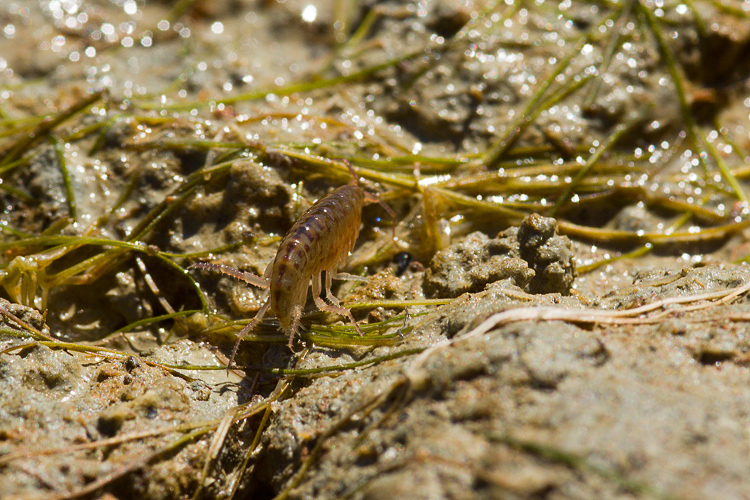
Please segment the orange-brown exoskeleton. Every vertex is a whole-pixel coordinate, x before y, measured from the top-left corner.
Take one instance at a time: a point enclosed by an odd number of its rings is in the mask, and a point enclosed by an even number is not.
[[[380,202],[395,221],[395,214],[373,194],[365,191],[357,184],[349,184],[338,188],[316,202],[296,221],[283,238],[274,259],[267,267],[262,277],[221,265],[201,262],[195,263],[193,267],[216,270],[256,286],[269,289],[263,304],[252,321],[245,326],[239,334],[231,355],[228,368],[232,365],[239,344],[243,337],[255,328],[269,310],[278,318],[282,329],[289,337],[290,349],[294,338],[300,327],[300,318],[307,299],[308,288],[311,282],[314,302],[320,310],[346,316],[362,336],[361,330],[349,309],[340,306],[338,300],[331,292],[332,279],[339,266],[344,263],[354,246],[360,230],[362,210],[366,202]],[[326,303],[321,297],[323,272],[325,272],[325,294],[331,304]],[[355,171],[346,163],[356,178]]]

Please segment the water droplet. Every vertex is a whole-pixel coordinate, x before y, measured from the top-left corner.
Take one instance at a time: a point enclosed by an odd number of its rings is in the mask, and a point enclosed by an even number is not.
[[[136,2],[133,0],[126,0],[123,5],[123,9],[125,13],[129,15],[133,15],[137,13],[138,8]]]
[[[306,22],[311,23],[315,21],[317,17],[317,7],[311,4],[307,4],[304,8],[301,15],[303,21]]]

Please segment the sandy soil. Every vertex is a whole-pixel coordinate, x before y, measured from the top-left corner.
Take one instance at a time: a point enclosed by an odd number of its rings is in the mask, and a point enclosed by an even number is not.
[[[359,499],[750,499],[750,338],[748,208],[744,191],[750,163],[750,1],[716,2],[393,2],[198,0],[179,8],[169,2],[17,0],[0,4],[0,250],[0,499],[350,498]],[[362,231],[344,270],[366,279],[341,281],[333,290],[366,330],[362,338],[338,316],[321,314],[309,303],[293,352],[271,316],[241,343],[235,371],[224,370],[237,333],[264,301],[262,290],[190,264],[208,260],[262,275],[286,230],[314,201],[352,178],[341,159],[359,168],[361,185],[394,208],[397,226],[376,202],[364,207]]]

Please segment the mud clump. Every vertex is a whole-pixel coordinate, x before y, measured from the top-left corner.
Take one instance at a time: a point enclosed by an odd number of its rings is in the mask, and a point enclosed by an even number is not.
[[[533,293],[559,293],[568,295],[575,276],[575,268],[573,259],[572,244],[568,237],[557,235],[557,224],[555,219],[544,217],[537,214],[532,214],[524,219],[518,229],[512,228],[503,233],[514,233],[519,243],[521,258],[528,263],[535,274],[529,283],[528,292]]]
[[[552,293],[569,294],[575,275],[572,246],[568,237],[557,235],[557,224],[554,219],[532,214],[524,219],[519,228],[510,228],[491,239],[481,231],[470,234],[462,241],[437,253],[431,261],[425,277],[425,291],[427,296],[452,298],[468,292],[473,293],[481,291],[488,285],[498,281],[505,280],[529,293]]]

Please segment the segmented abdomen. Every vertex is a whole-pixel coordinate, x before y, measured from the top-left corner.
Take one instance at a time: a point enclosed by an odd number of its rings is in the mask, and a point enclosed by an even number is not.
[[[364,204],[364,193],[360,187],[353,185],[347,185],[338,188],[314,204],[301,216],[284,237],[275,258],[270,276],[272,308],[284,324],[282,316],[290,314],[290,307],[303,307],[310,278],[324,270],[333,271],[344,261],[353,248],[360,229],[362,208]]]

